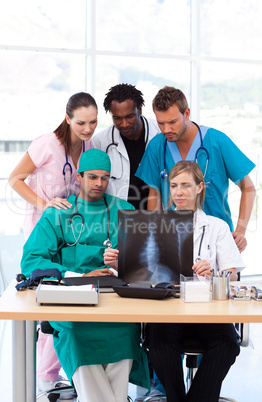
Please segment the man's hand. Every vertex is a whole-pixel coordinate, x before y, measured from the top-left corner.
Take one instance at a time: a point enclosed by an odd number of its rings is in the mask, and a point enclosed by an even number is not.
[[[94,276],[104,276],[113,275],[114,277],[114,273],[110,270],[107,268],[103,268],[101,269],[97,269],[88,273],[82,275],[85,277]]]
[[[240,252],[244,251],[247,245],[247,241],[244,235],[238,232],[233,232],[232,234],[236,244]]]
[[[247,245],[247,241],[245,237],[246,230],[251,214],[256,194],[256,191],[253,183],[248,174],[238,185],[241,191],[240,206],[239,211],[239,215],[237,223],[235,230],[232,234],[239,250],[241,253],[245,249]]]
[[[106,248],[104,254],[104,261],[105,265],[107,265],[114,269],[118,270],[118,258],[119,250],[110,248]]]

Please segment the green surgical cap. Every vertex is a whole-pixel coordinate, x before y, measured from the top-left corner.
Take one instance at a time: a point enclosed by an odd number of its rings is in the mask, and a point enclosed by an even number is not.
[[[111,171],[111,164],[109,156],[103,151],[94,148],[86,151],[81,155],[78,172],[80,173],[81,172],[93,170],[101,170],[109,172]]]

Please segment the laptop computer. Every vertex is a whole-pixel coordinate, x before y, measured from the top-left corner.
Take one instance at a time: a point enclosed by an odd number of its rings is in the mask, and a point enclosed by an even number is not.
[[[170,282],[175,285],[180,285],[180,274],[189,277],[193,277],[193,211],[144,211],[120,210],[118,213],[118,246],[119,250],[118,271],[119,278],[129,283],[141,283],[154,285],[161,282]]]

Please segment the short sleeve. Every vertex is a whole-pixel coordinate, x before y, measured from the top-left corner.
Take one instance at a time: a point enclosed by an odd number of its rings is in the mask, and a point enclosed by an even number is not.
[[[164,136],[161,134],[159,134],[150,141],[137,170],[135,175],[145,182],[149,186],[159,191],[160,191],[161,180],[160,177],[160,156],[161,152],[159,148],[160,146],[159,135]]]
[[[232,140],[223,133],[218,132],[218,139],[223,157],[224,162],[228,177],[236,184],[238,184],[252,171],[255,166],[255,164],[236,146]]]
[[[51,134],[45,134],[34,139],[31,144],[27,152],[32,160],[34,164],[37,168],[39,168],[45,164],[48,160],[53,152],[55,147],[59,146],[59,142],[54,133],[49,133]]]

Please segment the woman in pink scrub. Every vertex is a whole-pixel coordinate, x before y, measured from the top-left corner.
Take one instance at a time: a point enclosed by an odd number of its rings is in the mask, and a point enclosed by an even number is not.
[[[54,132],[46,134],[34,139],[25,155],[12,172],[9,178],[9,184],[26,202],[26,214],[24,226],[25,239],[27,239],[46,208],[51,207],[66,209],[72,205],[66,199],[71,194],[79,194],[79,183],[76,179],[80,156],[85,150],[92,149],[91,138],[97,125],[97,105],[94,98],[88,93],[81,92],[73,95],[69,98],[66,108],[66,114],[63,121]],[[38,345],[38,387],[40,391],[50,388],[50,382],[58,381],[61,366],[54,350],[52,337],[39,334]]]

